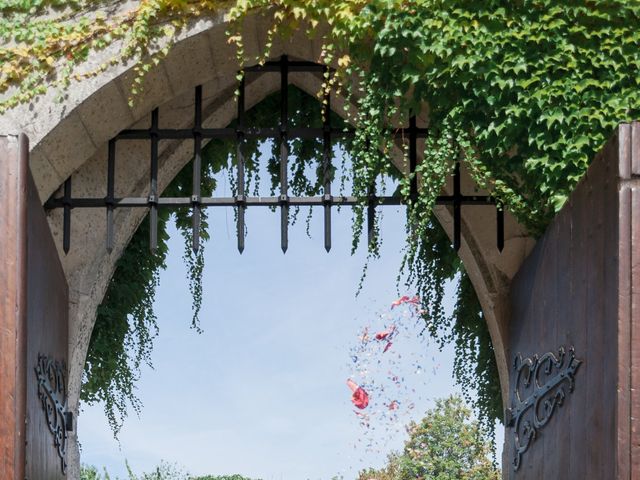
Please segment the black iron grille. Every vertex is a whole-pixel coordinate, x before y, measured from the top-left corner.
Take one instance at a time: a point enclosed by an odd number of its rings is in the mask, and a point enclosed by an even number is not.
[[[202,86],[195,87],[195,106],[193,127],[185,129],[159,129],[159,108],[154,108],[149,129],[124,130],[108,142],[107,184],[107,196],[100,198],[72,198],[71,176],[64,182],[63,196],[49,199],[45,204],[46,209],[63,208],[63,251],[68,254],[71,241],[71,210],[77,208],[105,208],[107,225],[106,248],[111,252],[114,241],[114,209],[119,208],[148,208],[150,217],[150,245],[153,252],[157,249],[158,208],[192,208],[193,249],[197,252],[200,242],[201,209],[213,207],[235,207],[237,211],[237,247],[241,254],[245,246],[245,208],[263,206],[279,208],[281,219],[281,247],[284,253],[288,247],[289,210],[291,206],[321,206],[324,210],[324,246],[328,252],[331,248],[331,218],[333,206],[352,206],[363,203],[358,198],[351,196],[335,196],[331,194],[332,139],[354,135],[354,130],[332,127],[329,114],[325,114],[322,128],[290,128],[288,118],[289,111],[287,93],[290,72],[307,72],[326,73],[328,67],[310,62],[289,60],[285,55],[278,60],[244,69],[245,75],[254,75],[269,72],[280,72],[280,122],[277,128],[258,128],[245,125],[245,79],[240,80],[236,128],[202,128]],[[235,139],[237,154],[237,195],[232,197],[201,197],[202,143],[204,139]],[[308,197],[289,197],[288,192],[288,139],[309,138],[323,139],[323,195]],[[272,139],[280,144],[280,195],[269,197],[248,196],[245,191],[245,159],[243,153],[243,143],[246,138]],[[160,140],[192,140],[194,147],[193,172],[193,189],[191,197],[161,197],[158,190],[158,145]],[[150,144],[150,188],[148,197],[114,197],[116,144],[128,140],[148,140]],[[437,196],[436,204],[452,206],[453,214],[453,244],[456,251],[461,247],[461,206],[466,205],[497,205],[491,196],[463,195],[461,191],[460,166],[456,163],[453,175],[453,195]],[[417,139],[427,137],[427,128],[417,128],[415,116],[411,116],[408,128],[394,129],[393,134],[400,139],[409,139],[409,173],[414,173],[417,163]],[[367,201],[367,226],[369,243],[374,235],[375,209],[379,206],[404,204],[401,196],[377,196],[372,186]],[[504,216],[502,208],[496,208],[496,230],[497,248],[502,251],[504,243]],[[413,176],[410,192],[411,198],[417,198],[418,192],[417,178]],[[330,96],[325,94],[325,104],[330,110]]]

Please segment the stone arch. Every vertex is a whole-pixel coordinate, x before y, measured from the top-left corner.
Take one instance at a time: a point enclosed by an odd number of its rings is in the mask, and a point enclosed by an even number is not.
[[[20,129],[31,138],[31,166],[42,202],[46,201],[70,175],[74,174],[73,195],[100,196],[106,193],[106,141],[124,128],[147,128],[152,109],[159,105],[161,127],[186,127],[192,119],[193,87],[203,83],[205,126],[224,127],[235,117],[235,74],[238,68],[234,48],[226,42],[224,20],[221,16],[196,23],[184,33],[168,56],[146,77],[145,92],[131,108],[127,103],[133,73],[130,65],[115,66],[97,77],[71,87],[63,102],[54,102],[52,92],[28,105],[19,107],[0,119],[0,130],[9,133]],[[144,211],[118,211],[115,217],[116,233],[114,250],[110,255],[104,247],[105,227],[104,210],[88,211],[74,212],[72,227],[72,244],[84,246],[65,255],[61,248],[61,213],[53,211],[49,218],[70,289],[69,398],[71,406],[77,414],[83,366],[96,312],[115,268],[115,263],[142,219]],[[494,345],[500,376],[503,399],[507,399],[508,374],[507,351],[509,313],[508,291],[511,279],[535,243],[508,213],[505,220],[505,248],[501,254],[495,246],[494,215],[490,210],[470,207],[462,211],[462,244],[460,255],[480,300]],[[146,142],[128,142],[128,150],[119,154],[119,159],[126,159],[126,168],[117,167],[116,195],[143,195],[148,181],[148,148]],[[189,142],[164,142],[160,147],[159,182],[162,190],[191,158]],[[275,43],[272,54],[275,58],[283,53],[302,60],[318,61],[320,53],[320,43],[297,32],[290,41]],[[265,42],[267,24],[258,16],[247,19],[244,26],[246,57],[255,59]],[[267,76],[247,84],[247,107],[254,105],[278,88],[278,79],[269,80]],[[311,95],[318,91],[319,81],[310,75],[292,77],[290,81]],[[447,232],[452,235],[452,216],[448,209],[439,206],[434,212]],[[72,479],[79,462],[77,450],[70,452],[69,464]],[[336,97],[332,102],[337,112],[343,112],[344,98]],[[473,191],[473,183],[466,173],[463,177],[463,190]],[[112,51],[97,53],[91,64],[99,64]],[[419,120],[428,123],[426,114]]]

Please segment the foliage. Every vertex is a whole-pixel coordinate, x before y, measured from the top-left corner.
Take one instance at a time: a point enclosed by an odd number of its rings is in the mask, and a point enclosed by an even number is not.
[[[370,469],[360,473],[358,480],[411,480],[415,479],[434,480],[498,480],[501,474],[492,463],[489,456],[491,452],[491,441],[483,436],[483,430],[476,420],[472,419],[470,411],[459,397],[452,396],[448,398],[436,401],[436,406],[426,414],[425,418],[420,423],[410,425],[408,429],[409,436],[402,453],[390,455],[387,465],[379,470]]]
[[[131,405],[136,413],[140,413],[141,403],[134,393],[142,364],[152,366],[151,355],[154,340],[158,332],[153,306],[159,273],[164,268],[167,251],[169,212],[160,209],[158,225],[158,248],[155,255],[149,254],[149,227],[148,216],[143,220],[118,262],[103,301],[99,307],[87,355],[81,399],[89,404],[103,401],[109,423],[116,436],[127,414],[127,406]],[[319,151],[321,143],[315,139],[293,141],[291,147],[290,193],[297,196],[319,194],[321,182],[310,183],[307,177],[307,168],[314,168],[319,175],[321,167]],[[215,175],[223,171],[228,171],[235,192],[232,173],[237,163],[235,144],[215,139],[205,146],[202,153],[202,196],[212,196],[216,186]],[[191,210],[177,210],[174,215],[177,227],[185,239],[185,259],[190,277],[190,289],[194,299],[192,327],[200,329],[198,317],[202,299],[202,276],[205,243],[195,255],[191,249]],[[297,88],[291,87],[288,95],[291,109],[291,125],[296,126],[321,126],[320,104]],[[277,121],[279,94],[274,94],[246,113],[247,123],[259,125],[274,125]],[[258,140],[245,141],[247,188],[257,194],[260,181],[257,162],[260,145]],[[192,191],[192,161],[181,170],[164,192],[164,196],[189,196]],[[279,184],[279,157],[274,144],[268,166],[272,192]],[[206,211],[202,212],[201,237],[208,240]],[[332,123],[339,127],[341,119],[332,113]]]
[[[139,377],[140,369],[143,364],[151,365],[151,354],[154,339],[158,332],[153,306],[160,270],[164,269],[167,252],[167,224],[170,212],[160,210],[158,218],[158,248],[155,255],[150,254],[148,216],[144,219],[117,263],[116,268],[102,303],[99,307],[87,354],[81,399],[89,404],[100,401],[104,402],[106,415],[113,431],[116,436],[127,413],[127,405],[131,404],[136,413],[140,412],[141,404],[135,393],[135,385]],[[191,292],[201,292],[203,248],[196,254],[190,250],[191,229],[190,214],[186,212],[177,212],[175,222],[185,238],[185,259],[189,266]],[[165,191],[167,195],[178,195],[189,181],[190,172],[183,170]],[[201,305],[201,293],[194,295],[194,315],[192,326],[199,329],[197,316]],[[202,235],[206,240],[206,215],[202,216]],[[204,183],[203,195],[210,194],[214,186]]]
[[[95,466],[82,465],[80,471],[80,480],[111,480],[109,475],[105,469],[104,473],[104,477]]]
[[[490,341],[475,298],[463,273],[456,311],[458,320],[445,318],[440,307],[443,281],[462,272],[441,230],[432,219],[430,208],[456,162],[462,162],[480,187],[485,187],[534,234],[539,234],[564,201],[617,123],[640,117],[640,2],[636,0],[491,0],[480,2],[465,0],[239,0],[231,4],[229,40],[236,45],[239,59],[253,63],[262,59],[247,59],[242,34],[243,21],[251,13],[266,16],[271,22],[263,54],[266,58],[276,36],[302,29],[321,43],[321,61],[337,67],[335,75],[325,77],[325,88],[343,92],[359,107],[349,114],[358,131],[348,148],[353,159],[353,193],[365,202],[372,180],[390,170],[393,143],[385,127],[428,105],[430,134],[416,173],[420,182],[418,198],[409,197],[410,176],[402,176],[402,193],[409,204],[408,243],[404,267],[411,282],[431,308],[427,324],[430,333],[454,344],[459,355],[454,372],[466,390],[480,377],[478,407],[486,425],[501,414]],[[0,111],[33,99],[52,85],[62,88],[125,60],[135,61],[132,95],[141,93],[144,74],[166,54],[182,29],[199,17],[217,15],[227,2],[200,0],[143,0],[131,4],[108,0],[0,0],[0,36],[5,44],[0,50]],[[151,299],[156,272],[162,265],[162,256],[154,261],[139,259],[142,272],[123,273],[112,282],[105,307],[99,319],[113,316],[115,337],[126,340],[117,346],[115,358],[104,362],[107,350],[98,348],[100,362],[93,360],[86,372],[99,377],[84,398],[108,400],[118,411],[124,398],[132,398],[136,366],[150,358],[144,347],[154,339],[154,319],[141,295]],[[84,62],[91,50],[111,47],[108,61],[94,69]],[[354,249],[359,243],[365,212],[362,205],[355,210]],[[297,191],[313,191],[317,186],[298,176]],[[132,365],[123,361],[124,351],[138,348]],[[131,285],[136,298],[118,292],[118,284]],[[105,329],[92,346],[107,346]],[[441,337],[448,324],[454,328],[452,337]],[[194,281],[196,307],[202,297]],[[369,248],[374,257],[379,251],[375,241]],[[269,162],[273,172],[278,168],[276,156]],[[124,325],[130,312],[135,328]],[[122,307],[114,306],[119,296],[125,299]],[[114,384],[109,382],[113,375],[124,375]]]
[[[128,480],[253,480],[237,474],[232,475],[214,476],[210,475],[193,477],[176,465],[162,461],[160,464],[149,472],[136,475],[132,470],[127,462]],[[104,475],[100,474],[96,467],[92,466],[82,465],[80,475],[80,480],[112,480],[105,468]]]
[[[488,186],[523,223],[538,232],[561,205],[584,172],[589,161],[619,122],[632,119],[640,114],[640,75],[640,35],[635,27],[640,19],[640,2],[622,0],[572,1],[536,0],[472,2],[467,0],[364,1],[298,0],[249,0],[237,3],[231,17],[241,19],[257,9],[270,16],[275,30],[284,32],[307,25],[310,34],[322,35],[324,61],[336,61],[345,87],[353,85],[345,79],[360,78],[360,84],[350,88],[360,106],[355,120],[360,132],[354,145],[361,165],[362,186],[389,162],[379,157],[389,155],[388,140],[381,128],[398,112],[419,111],[428,103],[431,135],[421,167],[426,169],[417,214],[426,217],[434,199],[454,161],[465,160],[479,184]],[[328,32],[321,34],[314,26],[329,24]]]
[[[146,472],[139,475],[134,474],[127,462],[128,480],[190,480],[189,474],[176,465],[162,461],[159,465],[149,472]]]
[[[62,90],[70,86],[71,82],[93,77],[121,62],[134,59],[136,75],[131,86],[134,95],[142,92],[142,77],[166,55],[174,42],[175,35],[191,21],[207,14],[216,14],[231,2],[223,0],[142,0],[132,5],[122,1],[103,0],[0,0],[0,38],[6,45],[0,48],[0,95],[5,94],[0,103],[0,113],[21,103],[27,102],[44,93],[52,85]],[[92,51],[104,49],[116,44],[115,54],[99,65],[90,67],[85,64]]]
[[[194,477],[189,480],[253,480],[246,477],[244,477],[238,474],[233,474],[235,475],[212,476]]]

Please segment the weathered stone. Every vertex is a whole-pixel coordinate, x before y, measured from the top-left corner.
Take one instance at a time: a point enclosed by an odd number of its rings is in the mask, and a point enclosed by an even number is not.
[[[132,123],[134,119],[132,113],[122,92],[115,82],[110,82],[81,104],[78,108],[79,115],[95,145],[100,145],[112,138],[122,129],[122,125],[128,125]]]
[[[144,92],[136,98],[132,107],[126,106],[135,74],[130,64],[111,67],[95,78],[73,86],[61,102],[55,102],[51,93],[2,117],[0,127],[15,130],[21,128],[32,137],[31,164],[42,201],[46,200],[72,172],[74,195],[100,197],[106,194],[106,140],[124,128],[149,128],[151,109],[159,106],[161,127],[188,128],[193,120],[193,86],[203,83],[204,107],[203,124],[208,127],[224,127],[236,116],[237,108],[234,94],[238,65],[234,46],[229,44],[225,32],[226,26],[220,17],[200,21],[180,34],[178,44],[165,60],[147,74],[144,83]],[[119,257],[145,214],[145,209],[118,211],[115,216],[115,245],[111,255],[105,249],[105,210],[84,211],[74,210],[72,221],[72,248],[67,256],[59,249],[70,290],[69,392],[71,408],[77,413],[84,361],[98,306],[102,299]],[[460,255],[475,287],[494,343],[504,395],[506,390],[508,375],[505,347],[508,313],[507,295],[509,282],[533,244],[521,226],[507,214],[505,225],[505,249],[501,255],[495,247],[495,211],[489,208],[463,207],[462,245]],[[145,141],[119,141],[117,147],[116,196],[144,196],[148,192],[149,174],[149,143]],[[192,141],[160,141],[159,183],[162,190],[193,155]],[[269,23],[267,18],[256,15],[248,18],[243,25],[246,63],[253,64],[262,53]],[[320,54],[320,40],[307,40],[302,29],[289,40],[276,42],[271,56],[283,54],[299,59],[317,61]],[[247,78],[246,103],[251,107],[279,88],[278,75],[266,75],[255,79]],[[320,89],[321,79],[313,74],[292,74],[290,81],[314,97]],[[452,235],[452,218],[450,210],[439,206],[434,212],[448,233]],[[68,459],[71,479],[78,478],[79,456],[77,445],[73,444]],[[55,240],[61,245],[61,211],[48,215]],[[346,119],[344,96],[332,94],[332,109]],[[425,105],[419,116],[420,125],[428,125],[428,110]],[[465,172],[463,186],[468,192],[475,187]],[[398,151],[397,167],[406,170],[406,163]],[[93,62],[102,62],[107,52],[98,52]],[[354,105],[348,104],[351,115],[356,114]]]

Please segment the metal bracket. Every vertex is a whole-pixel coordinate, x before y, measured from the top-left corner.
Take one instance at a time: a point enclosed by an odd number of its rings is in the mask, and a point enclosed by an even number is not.
[[[73,431],[73,414],[67,410],[66,364],[58,361],[40,353],[35,371],[38,383],[38,396],[41,402],[48,428],[53,437],[53,442],[60,460],[62,474],[66,473],[67,432]]]
[[[557,407],[562,406],[566,397],[565,385],[569,393],[573,393],[575,382],[575,374],[582,362],[575,357],[574,347],[569,347],[567,356],[564,347],[559,347],[557,356],[552,352],[548,352],[539,357],[537,354],[525,359],[519,354],[514,358],[515,380],[513,394],[512,407],[505,412],[505,423],[507,427],[513,427],[514,456],[513,461],[514,472],[518,470],[521,465],[522,456],[529,448],[538,435],[539,430],[546,426],[555,412]],[[530,394],[525,396],[525,391]]]

